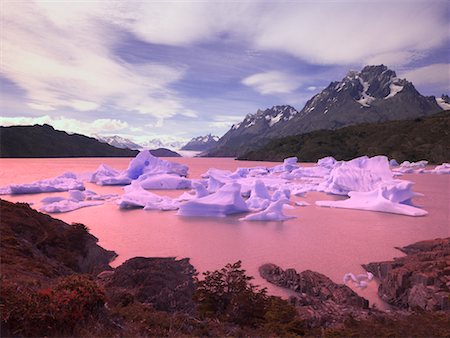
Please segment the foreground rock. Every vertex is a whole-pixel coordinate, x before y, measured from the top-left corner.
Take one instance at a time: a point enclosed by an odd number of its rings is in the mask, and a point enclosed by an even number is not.
[[[84,225],[78,224],[71,225],[34,210],[28,204],[11,202],[0,200],[0,208],[1,212],[0,223],[1,273],[6,278],[11,277],[22,280],[39,280],[44,281],[51,278],[77,273],[97,273],[106,269],[110,269],[109,262],[117,255],[113,252],[106,250],[97,245],[98,239],[89,233]]]
[[[434,311],[439,310],[450,311],[450,238],[438,239],[419,242],[399,249],[408,256],[396,258],[392,261],[370,263],[362,266],[368,271],[374,274],[380,281],[378,293],[381,298],[388,303],[403,309],[417,309],[430,310]]]
[[[357,319],[363,319],[367,318],[372,310],[369,310],[369,301],[359,296],[347,286],[337,284],[327,277],[319,273],[308,270],[299,273],[293,269],[288,269],[284,270],[274,264],[264,264],[259,269],[260,275],[272,284],[295,291],[295,296],[291,296],[291,301],[296,305],[301,319],[305,320],[311,327],[326,326],[332,326],[337,323],[341,323],[350,317]]]
[[[157,310],[172,312],[178,311],[187,312],[192,312],[195,307],[193,300],[193,295],[196,288],[193,278],[196,274],[194,267],[190,264],[188,258],[177,260],[174,258],[150,258],[136,257],[127,261],[113,271],[105,271],[98,276],[104,285],[108,295],[109,301],[113,306],[125,306],[135,302],[146,304],[150,304]]]

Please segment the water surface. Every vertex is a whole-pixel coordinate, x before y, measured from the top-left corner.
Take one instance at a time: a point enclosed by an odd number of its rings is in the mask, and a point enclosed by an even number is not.
[[[312,205],[285,211],[297,218],[282,222],[240,222],[240,215],[225,218],[177,217],[174,211],[119,210],[113,203],[81,209],[68,213],[51,215],[67,222],[81,222],[88,226],[92,234],[99,238],[99,245],[117,252],[119,256],[113,263],[115,267],[128,259],[137,256],[155,257],[159,256],[190,257],[193,265],[201,272],[220,268],[228,263],[242,260],[244,268],[256,278],[255,284],[269,287],[270,293],[286,295],[285,291],[270,285],[259,277],[257,270],[260,265],[269,262],[277,264],[284,268],[294,268],[298,271],[309,269],[325,274],[335,281],[341,283],[343,275],[348,272],[362,273],[361,264],[376,261],[390,260],[403,254],[394,247],[400,247],[421,240],[449,236],[449,198],[450,184],[449,175],[409,174],[402,177],[415,182],[414,190],[426,196],[414,198],[414,203],[430,213],[424,217],[413,217],[383,213],[343,209],[320,208],[314,205],[315,200],[334,199],[339,197],[314,192],[302,197],[292,197],[292,201],[307,201]],[[117,169],[126,169],[130,159],[124,158],[72,158],[68,159],[0,159],[0,186],[15,183],[28,183],[35,180],[57,176],[66,171],[81,173],[93,171],[103,162]],[[170,158],[169,160],[189,165],[190,178],[198,178],[211,167],[233,170],[238,167],[261,166],[272,166],[276,163],[237,161],[226,158]],[[2,196],[7,200],[36,203],[46,196],[63,196],[67,193]],[[371,283],[366,290],[354,289],[360,294],[379,306],[384,306],[376,295],[377,284]],[[87,183],[85,188],[93,190],[99,194],[122,193],[122,187],[102,187]],[[183,191],[157,191],[158,195],[179,196]]]

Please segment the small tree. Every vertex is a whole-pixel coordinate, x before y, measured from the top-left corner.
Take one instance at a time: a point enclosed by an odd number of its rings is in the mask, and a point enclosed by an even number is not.
[[[264,321],[264,318],[268,299],[265,288],[260,290],[249,282],[254,278],[245,275],[245,270],[241,269],[241,260],[233,264],[227,264],[224,268],[212,272],[208,271],[204,273],[204,280],[198,282],[198,288],[193,298],[199,303],[198,310],[203,317],[212,317],[242,325],[254,326]]]

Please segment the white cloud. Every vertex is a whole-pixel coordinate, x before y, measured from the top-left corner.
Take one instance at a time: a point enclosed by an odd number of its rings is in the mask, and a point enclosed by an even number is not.
[[[324,1],[312,2],[306,1],[274,2],[255,1],[227,2],[216,1],[212,2],[203,1],[197,2],[184,1],[170,2],[134,2],[122,12],[126,13],[116,21],[139,36],[143,40],[153,43],[181,46],[213,40],[224,35],[249,43],[251,48],[258,50],[272,50],[285,52],[314,64],[365,64],[369,62],[384,63],[391,65],[402,65],[430,53],[433,48],[443,45],[449,39],[447,9],[447,2],[438,0],[418,1],[367,1]]]
[[[416,85],[440,85],[450,91],[450,64],[435,64],[415,69],[401,73],[399,76],[408,80],[412,82]]]
[[[176,92],[170,89],[170,85],[183,77],[184,69],[171,67],[157,63],[148,63],[136,65],[126,63],[114,57],[112,50],[116,42],[117,35],[111,25],[120,11],[112,3],[100,2],[54,2],[44,1],[35,3],[27,2],[10,2],[4,6],[3,23],[4,33],[2,37],[3,75],[25,90],[29,108],[41,110],[54,110],[58,108],[69,108],[82,112],[92,111],[103,107],[111,107],[125,111],[147,114],[163,119],[186,110]]]
[[[314,91],[319,88],[315,86],[309,86],[308,88],[307,86],[307,90],[312,91]]]
[[[51,117],[48,115],[44,116],[36,117],[0,117],[0,125],[5,126],[22,125],[47,124],[52,125],[55,129],[73,133],[78,133],[90,136],[103,132],[106,130],[110,133],[128,128],[128,123],[117,119],[98,119],[88,122],[70,118],[61,117]]]
[[[251,87],[260,93],[264,95],[271,94],[277,94],[290,93],[296,89],[301,85],[299,77],[277,71],[269,71],[266,72],[254,74],[242,80],[242,83],[246,85]]]

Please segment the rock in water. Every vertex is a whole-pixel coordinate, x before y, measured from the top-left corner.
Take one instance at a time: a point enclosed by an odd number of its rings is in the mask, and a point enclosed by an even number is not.
[[[274,264],[264,264],[259,269],[260,275],[269,282],[278,286],[290,289],[295,291],[295,297],[290,299],[297,307],[300,317],[306,321],[312,326],[331,326],[337,322],[342,322],[349,316],[361,319],[367,317],[368,313],[369,302],[364,298],[359,296],[347,286],[337,284],[327,277],[319,273],[308,270],[298,273],[293,269],[288,269],[284,270]]]
[[[424,241],[419,242],[399,249],[408,256],[396,258],[392,261],[370,263],[362,266],[368,271],[374,274],[380,281],[378,293],[381,298],[388,303],[397,307],[405,309],[411,309],[420,308],[424,310],[439,310],[450,311],[450,238]]]

